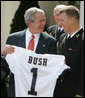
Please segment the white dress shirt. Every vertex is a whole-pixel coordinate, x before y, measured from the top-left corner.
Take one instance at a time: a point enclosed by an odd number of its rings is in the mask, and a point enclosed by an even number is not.
[[[58,32],[59,30],[62,31],[63,29],[63,27],[59,28],[58,26]]]
[[[29,30],[29,27],[26,32],[26,50],[28,47],[28,45],[30,41],[32,38],[32,34]],[[34,34],[35,38],[34,39],[34,52],[35,52],[37,47],[40,35],[41,34]]]

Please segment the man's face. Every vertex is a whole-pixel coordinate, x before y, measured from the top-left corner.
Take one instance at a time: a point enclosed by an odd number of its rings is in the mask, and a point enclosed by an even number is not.
[[[60,23],[64,29],[64,32],[69,33],[69,32],[71,28],[70,21],[70,17],[67,16],[66,13],[61,13],[59,19],[60,17]]]
[[[36,13],[35,15],[35,19],[32,23],[31,21],[31,27],[33,32],[35,32],[35,34],[43,32],[46,22],[46,18],[44,14],[40,13]]]
[[[58,24],[59,20],[59,10],[56,10],[54,14],[54,19],[57,24]]]

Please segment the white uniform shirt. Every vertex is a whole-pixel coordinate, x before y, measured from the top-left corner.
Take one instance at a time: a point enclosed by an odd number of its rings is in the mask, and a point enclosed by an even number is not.
[[[56,81],[59,76],[65,69],[69,68],[68,66],[64,64],[65,57],[61,55],[53,55],[47,54],[41,55],[43,54],[37,54],[29,50],[23,48],[17,47],[15,47],[15,52],[11,54],[7,54],[6,59],[6,60],[9,65],[9,67],[11,71],[14,75],[15,85],[15,93],[16,97],[53,97],[53,94],[56,83]]]

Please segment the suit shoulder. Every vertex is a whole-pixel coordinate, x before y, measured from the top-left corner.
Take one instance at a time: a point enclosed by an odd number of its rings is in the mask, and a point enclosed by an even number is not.
[[[82,43],[80,43],[84,48],[84,31],[83,33],[80,41]]]
[[[46,31],[49,32],[53,30],[55,30],[56,27],[57,29],[58,25],[54,25],[49,27],[48,27]]]
[[[47,28],[49,29],[56,28],[57,26],[58,25],[53,25],[49,27]]]
[[[25,30],[17,32],[15,32],[11,34],[9,34],[8,38],[13,37],[18,37],[22,35],[26,30],[25,28]]]
[[[45,39],[51,41],[56,41],[56,39],[48,34],[47,32],[43,32],[42,34]]]
[[[84,32],[82,35],[82,41],[84,41]]]
[[[25,30],[24,30],[22,31],[21,31],[10,34],[9,35],[6,41],[7,44],[10,44],[16,42],[16,40],[21,39],[19,38],[23,38],[21,37],[25,34]]]
[[[67,34],[68,33],[64,33],[60,35],[60,40],[64,38]]]

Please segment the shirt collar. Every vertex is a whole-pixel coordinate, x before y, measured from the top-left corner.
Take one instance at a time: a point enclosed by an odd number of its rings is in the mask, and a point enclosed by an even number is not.
[[[83,27],[79,27],[81,28],[72,34],[73,35],[68,34],[68,38],[70,35],[71,39],[74,35],[76,35],[77,32],[81,30],[80,29]]]
[[[32,37],[32,33],[30,31],[28,27],[26,33],[28,36],[28,38],[31,38]],[[41,35],[39,34],[34,34],[35,38],[39,37]]]
[[[59,28],[58,26],[58,30],[62,31],[63,29],[63,27]]]

